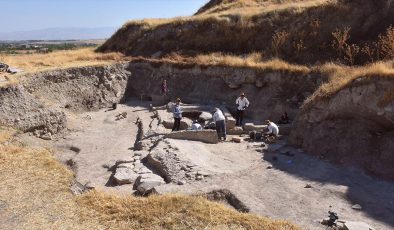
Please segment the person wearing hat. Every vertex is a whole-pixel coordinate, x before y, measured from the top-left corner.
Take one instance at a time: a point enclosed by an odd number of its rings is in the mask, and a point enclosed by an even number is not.
[[[182,110],[180,105],[181,101],[181,99],[179,98],[176,99],[176,104],[174,105],[173,110],[174,124],[172,130],[173,131],[179,131],[180,129],[180,122],[182,118]]]
[[[213,121],[214,121],[216,126],[216,130],[218,135],[219,140],[226,140],[226,129],[225,116],[224,116],[222,111],[218,108],[215,108],[215,111],[213,115]]]
[[[244,112],[247,107],[249,107],[250,104],[247,98],[246,98],[244,93],[241,93],[240,98],[239,96],[236,100],[237,109],[236,116],[236,126],[242,126],[243,118],[244,116]]]

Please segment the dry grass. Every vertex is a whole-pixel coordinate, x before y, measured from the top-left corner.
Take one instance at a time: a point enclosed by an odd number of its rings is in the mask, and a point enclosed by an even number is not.
[[[116,229],[256,229],[277,230],[281,229],[294,230],[299,228],[285,221],[273,221],[266,218],[240,213],[230,209],[220,204],[208,201],[205,198],[180,195],[152,196],[148,198],[124,197],[117,197],[98,192],[91,192],[79,198],[81,205],[94,209],[91,215],[99,217],[103,224],[108,223],[113,223],[112,227]]]
[[[249,17],[259,14],[264,13],[292,8],[296,8],[300,9],[320,5],[329,2],[334,2],[334,0],[239,0],[235,1],[223,1],[223,3],[209,8],[197,15],[220,15],[237,14]]]
[[[111,52],[112,53],[100,53],[94,52],[94,49],[90,48],[84,48],[82,49],[63,51],[57,51],[46,54],[34,54],[12,55],[0,55],[0,61],[8,64],[9,66],[18,68],[23,70],[23,72],[15,75],[8,75],[5,82],[0,82],[0,87],[4,87],[19,84],[19,76],[28,73],[38,72],[42,71],[74,67],[101,65],[125,61],[130,60],[130,58],[125,57],[123,54]]]
[[[52,69],[83,66],[92,65],[105,64],[115,62],[119,62],[125,60],[125,58],[122,54],[118,53],[97,53],[91,48],[86,48],[82,49],[73,50],[65,51],[56,51],[51,53],[45,54],[35,54],[13,55],[4,55],[0,56],[0,61],[7,63],[10,66],[22,69],[26,72],[34,72]]]
[[[328,82],[323,84],[308,98],[304,104],[304,108],[308,107],[320,100],[331,97],[341,90],[346,88],[350,86],[355,80],[359,79],[364,78],[371,81],[377,81],[386,78],[394,80],[394,73],[393,62],[379,62],[361,67],[353,67],[341,66],[334,64],[327,64],[314,68],[315,71],[320,73],[329,77]],[[387,96],[388,99],[392,99],[389,93]]]
[[[121,197],[96,191],[90,192],[81,196],[74,196],[69,189],[73,179],[73,173],[54,159],[50,151],[42,149],[32,149],[24,146],[12,139],[13,130],[0,129],[0,229],[268,229],[278,229],[295,230],[299,228],[287,222],[281,221],[273,221],[269,219],[248,214],[243,214],[230,209],[220,204],[211,202],[203,198],[178,195],[158,196],[152,196],[148,198]]]
[[[243,56],[239,56],[227,54],[220,53],[202,54],[192,57],[187,57],[175,54],[168,55],[160,60],[162,60],[171,63],[181,63],[198,65],[207,66],[219,66],[239,68],[254,68],[263,70],[276,71],[285,71],[295,73],[301,73],[305,74],[310,71],[308,67],[301,65],[291,64],[286,62],[279,59],[264,60],[261,53],[256,52],[248,55]]]
[[[82,221],[79,217],[79,208],[69,188],[73,178],[73,173],[57,162],[47,150],[28,149],[17,143],[11,144],[0,143],[0,207],[2,207],[2,212],[0,212],[0,229],[88,229],[94,229],[97,225],[94,220],[86,221]]]

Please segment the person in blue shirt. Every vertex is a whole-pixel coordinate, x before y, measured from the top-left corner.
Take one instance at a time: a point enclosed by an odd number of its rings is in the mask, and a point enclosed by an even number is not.
[[[174,105],[173,110],[174,124],[172,130],[173,131],[179,131],[180,129],[180,122],[182,118],[182,109],[180,105],[181,101],[181,99],[179,98],[176,99],[176,104]]]

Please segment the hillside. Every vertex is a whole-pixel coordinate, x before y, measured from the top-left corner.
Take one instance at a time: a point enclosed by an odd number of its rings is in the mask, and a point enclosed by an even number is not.
[[[247,53],[259,52],[264,59],[278,57],[290,62],[306,64],[312,64],[330,61],[339,61],[345,64],[363,64],[368,62],[390,58],[393,54],[393,47],[389,44],[392,38],[393,30],[390,25],[394,23],[394,7],[389,0],[372,1],[362,0],[349,0],[329,1],[307,0],[305,1],[287,1],[283,3],[272,3],[272,1],[212,1],[202,8],[197,15],[191,17],[159,20],[160,19],[128,22],[120,29],[105,43],[97,50],[103,52],[118,51],[131,56],[164,56],[168,54],[175,53],[186,56],[192,56],[203,53],[207,54],[217,52],[230,53],[236,55],[243,55]]]

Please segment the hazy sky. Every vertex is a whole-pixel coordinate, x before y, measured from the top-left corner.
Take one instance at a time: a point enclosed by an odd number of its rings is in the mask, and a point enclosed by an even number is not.
[[[134,19],[151,18],[160,18],[191,15],[196,12],[199,8],[209,0],[0,0],[0,32],[7,32],[31,30],[59,27],[119,27],[128,20]]]

